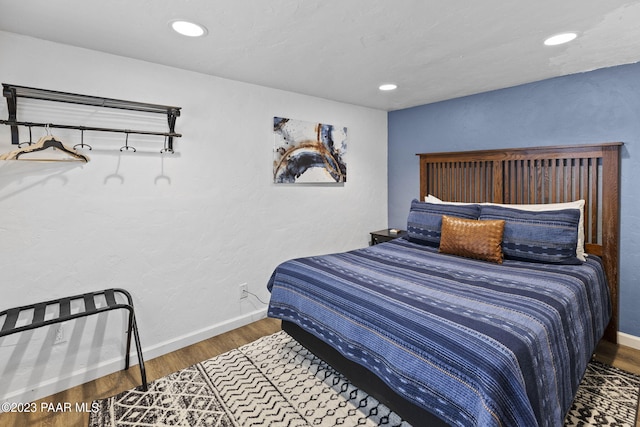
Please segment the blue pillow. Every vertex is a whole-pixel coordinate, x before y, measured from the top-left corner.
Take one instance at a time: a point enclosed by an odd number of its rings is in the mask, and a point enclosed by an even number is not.
[[[465,205],[437,204],[421,202],[414,198],[411,204],[407,222],[407,239],[413,242],[429,246],[438,247],[440,243],[442,215],[446,215],[466,219],[478,219],[480,209],[478,205]]]
[[[506,220],[505,224],[502,247],[505,258],[546,263],[563,264],[579,264],[583,263],[576,257],[576,249],[578,238],[578,228],[580,217],[580,209],[570,209],[547,211],[526,211],[490,205],[481,206],[479,219]]]

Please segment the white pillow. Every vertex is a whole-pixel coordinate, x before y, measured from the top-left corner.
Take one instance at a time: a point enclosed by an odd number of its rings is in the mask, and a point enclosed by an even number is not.
[[[584,251],[584,210],[585,200],[581,199],[573,202],[541,204],[516,204],[480,203],[445,202],[436,197],[429,194],[426,196],[424,201],[430,203],[443,203],[457,205],[466,205],[470,204],[487,205],[493,205],[522,210],[527,211],[543,211],[552,210],[575,209],[579,209],[580,213],[580,217],[578,227],[578,240],[576,250],[576,257],[582,261],[586,261],[587,254]]]

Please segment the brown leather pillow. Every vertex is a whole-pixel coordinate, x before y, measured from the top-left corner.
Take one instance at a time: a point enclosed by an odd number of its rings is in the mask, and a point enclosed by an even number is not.
[[[504,230],[505,220],[472,220],[442,215],[441,235],[439,252],[489,261],[496,263],[502,263],[503,255],[501,246]]]

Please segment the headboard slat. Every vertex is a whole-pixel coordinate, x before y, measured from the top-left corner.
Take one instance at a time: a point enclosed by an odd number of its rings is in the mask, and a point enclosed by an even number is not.
[[[420,158],[420,197],[422,201],[428,193],[448,201],[483,203],[481,202],[529,204],[569,202],[580,199],[585,199],[585,251],[602,257],[612,297],[614,316],[604,337],[616,343],[618,320],[619,220],[620,151],[622,142],[597,144],[524,148],[459,152],[417,154]]]
[[[591,158],[592,169],[591,170],[591,180],[590,187],[591,191],[589,200],[591,200],[589,204],[585,206],[589,213],[591,226],[590,235],[590,241],[595,240],[598,233],[599,228],[597,211],[598,207],[602,203],[598,199],[598,185],[599,179],[598,158]]]

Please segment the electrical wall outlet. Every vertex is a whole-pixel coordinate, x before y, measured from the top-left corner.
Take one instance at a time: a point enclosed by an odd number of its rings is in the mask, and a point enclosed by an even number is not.
[[[240,293],[240,299],[244,299],[248,297],[248,287],[247,283],[244,283],[239,285]]]
[[[64,323],[60,323],[55,326],[55,332],[54,345],[60,344],[66,342],[64,327]]]

